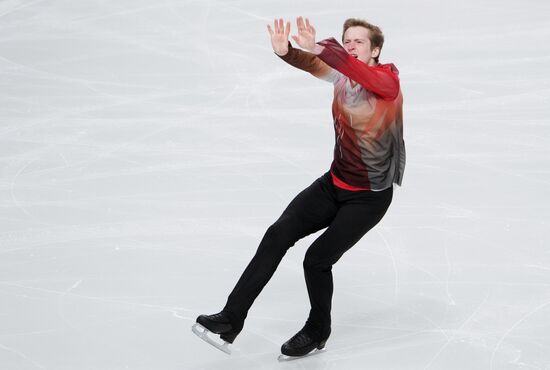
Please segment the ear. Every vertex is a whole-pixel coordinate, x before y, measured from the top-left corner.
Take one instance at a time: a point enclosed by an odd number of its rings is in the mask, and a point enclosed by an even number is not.
[[[374,58],[378,57],[380,53],[380,49],[381,48],[378,47],[374,48],[371,52],[371,57]]]

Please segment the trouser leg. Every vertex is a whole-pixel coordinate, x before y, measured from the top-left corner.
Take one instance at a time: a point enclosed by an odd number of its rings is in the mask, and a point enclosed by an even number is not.
[[[392,188],[381,192],[350,192],[338,189],[339,197],[342,203],[335,217],[328,228],[317,238],[307,251],[303,265],[311,308],[307,324],[320,328],[322,332],[331,326],[331,306],[333,291],[332,266],[339,260],[342,255],[361,239],[361,237],[377,224],[382,218],[391,203],[392,195]]]
[[[233,314],[239,320],[243,322],[254,301],[271,278],[287,250],[300,239],[329,225],[337,211],[335,203],[335,195],[328,176],[324,175],[296,196],[291,202],[277,221],[268,228],[254,256],[247,266],[227,300],[224,310]]]

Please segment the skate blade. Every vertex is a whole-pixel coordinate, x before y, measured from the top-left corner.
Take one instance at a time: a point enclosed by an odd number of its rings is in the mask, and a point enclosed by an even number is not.
[[[315,349],[307,354],[302,356],[290,356],[282,354],[278,356],[278,361],[281,362],[285,362],[297,360],[312,356],[323,353],[327,350],[324,348],[322,349]]]
[[[219,343],[207,335],[212,332],[196,322],[192,327],[193,333],[197,335],[201,339],[219,350],[227,354],[231,355],[231,350],[229,347],[229,343],[224,341],[223,344]],[[213,334],[217,335],[218,334],[212,333]]]

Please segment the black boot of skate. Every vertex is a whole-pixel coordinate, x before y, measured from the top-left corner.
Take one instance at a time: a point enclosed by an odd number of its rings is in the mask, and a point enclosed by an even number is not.
[[[241,321],[240,323],[229,313],[225,311],[218,312],[220,313],[209,315],[201,315],[197,317],[196,322],[201,325],[209,331],[216,334],[220,334],[220,338],[225,341],[229,343],[233,343],[238,334],[240,333],[243,327],[243,323]]]
[[[307,323],[302,329],[281,346],[281,353],[287,356],[294,357],[305,356],[315,349],[322,350],[325,346],[327,340],[330,335],[331,330],[330,328],[322,329],[317,328]]]

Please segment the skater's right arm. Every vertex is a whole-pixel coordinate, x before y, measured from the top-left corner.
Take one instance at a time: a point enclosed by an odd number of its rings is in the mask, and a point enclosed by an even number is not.
[[[292,47],[288,39],[290,32],[291,25],[288,21],[285,26],[283,19],[274,20],[274,29],[267,25],[268,31],[270,34],[272,46],[276,55],[289,64],[295,67],[310,73],[316,77],[333,83],[337,80],[340,73],[318,58],[315,54]]]

